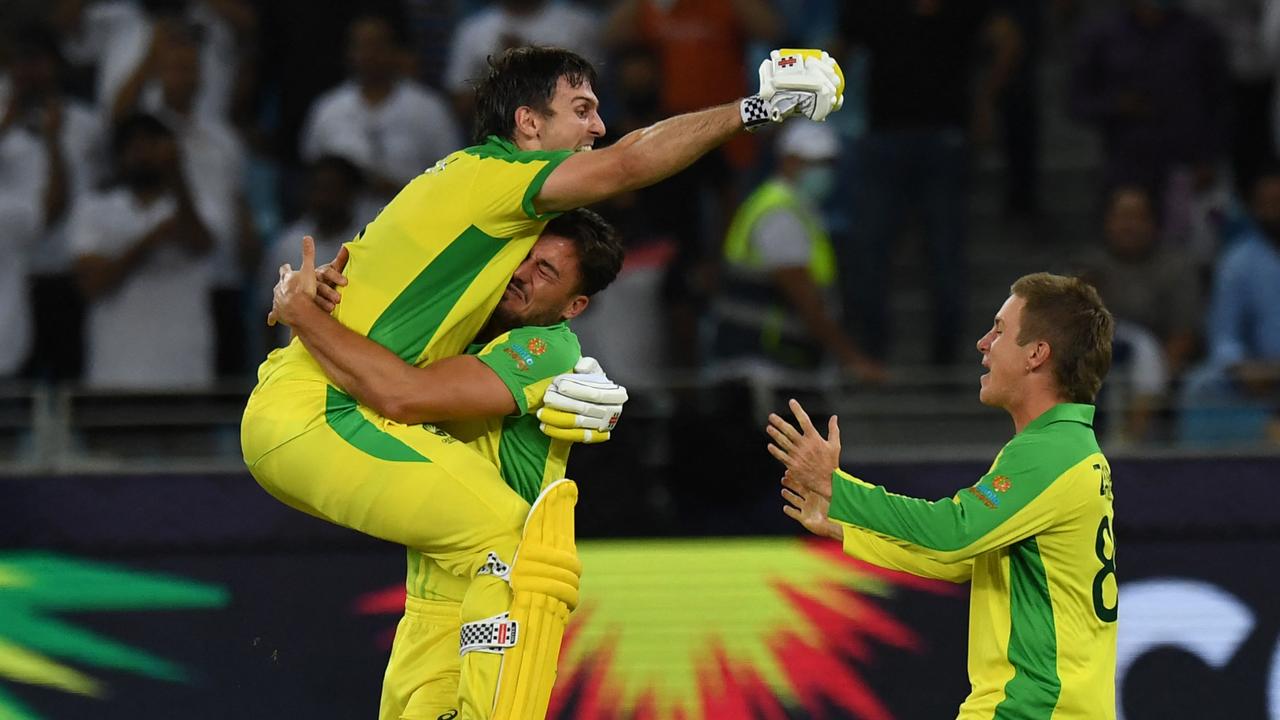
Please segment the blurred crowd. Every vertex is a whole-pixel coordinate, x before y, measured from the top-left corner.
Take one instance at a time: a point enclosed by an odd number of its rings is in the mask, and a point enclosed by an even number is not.
[[[599,63],[607,142],[667,116],[737,99],[755,90],[755,66],[771,47],[824,47],[840,59],[849,82],[846,109],[824,125],[798,123],[737,139],[672,179],[596,208],[621,229],[629,251],[623,275],[574,328],[622,383],[658,384],[673,373],[725,376],[830,377],[874,384],[894,381],[894,346],[905,334],[926,334],[928,366],[969,360],[971,214],[975,153],[999,155],[1004,218],[1031,227],[1054,210],[1042,173],[1046,51],[1057,46],[1069,68],[1060,107],[1100,140],[1094,237],[1074,241],[1070,268],[1093,279],[1118,319],[1116,376],[1126,379],[1124,434],[1139,441],[1162,431],[1187,441],[1280,439],[1280,96],[1280,0],[858,0],[503,0],[385,0],[324,4],[286,0],[8,0],[0,17],[0,249],[0,377],[113,389],[196,389],[249,380],[262,356],[288,337],[263,323],[279,264],[297,261],[300,237],[311,234],[323,259],[354,237],[397,189],[450,152],[471,143],[472,83],[503,48],[532,43],[568,47]],[[893,314],[895,251],[908,231],[918,236],[931,326],[902,328]]]

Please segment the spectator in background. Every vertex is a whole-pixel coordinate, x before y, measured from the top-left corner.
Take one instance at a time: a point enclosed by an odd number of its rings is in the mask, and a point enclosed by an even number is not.
[[[777,141],[778,171],[747,197],[732,221],[723,249],[727,267],[720,291],[711,306],[716,328],[711,357],[720,370],[748,364],[748,372],[759,368],[811,372],[833,362],[852,376],[876,380],[884,379],[884,368],[865,354],[838,324],[838,300],[835,296],[836,268],[834,252],[817,207],[832,191],[840,143],[834,130],[822,124],[796,121],[782,129]]]
[[[67,218],[74,203],[101,179],[104,158],[103,131],[97,113],[64,94],[61,84],[62,63],[56,37],[48,27],[30,26],[18,29],[9,43],[8,93],[0,89],[0,198],[20,203],[37,202],[40,224],[37,237],[24,245],[26,257],[8,256],[7,263],[18,262],[31,274],[10,291],[30,294],[29,305],[34,327],[33,345],[23,345],[31,350],[25,374],[44,381],[78,379],[83,361],[82,327],[85,305],[72,276],[72,259],[67,246]]]
[[[1176,0],[1128,0],[1128,7],[1109,11],[1082,30],[1075,53],[1070,81],[1070,107],[1077,120],[1097,126],[1104,145],[1106,187],[1135,183],[1154,190],[1159,198],[1157,206],[1163,218],[1170,209],[1169,196],[1172,185],[1188,187],[1175,195],[1200,194],[1208,191],[1221,178],[1220,165],[1225,156],[1231,98],[1222,41],[1205,20],[1178,7]]]
[[[78,95],[108,113],[121,85],[139,63],[151,40],[149,25],[145,12],[138,4],[129,0],[53,0],[49,5],[49,18],[62,42],[62,51],[69,64],[68,73]]]
[[[748,43],[754,40],[772,42],[784,36],[785,24],[767,0],[620,0],[605,23],[603,35],[606,46],[619,55],[630,58],[645,53],[656,65],[655,105],[659,118],[694,111],[735,99],[747,92],[747,79],[754,69],[742,67]],[[664,291],[674,320],[672,346],[679,364],[690,367],[700,362],[695,350],[699,345],[696,323],[712,291],[720,261],[720,242],[725,235],[731,213],[745,187],[733,181],[747,177],[755,158],[756,138],[742,133],[678,175],[681,194],[670,202],[687,212],[676,237],[679,247]],[[662,189],[673,194],[675,185]]]
[[[1280,0],[1265,0],[1262,22],[1259,31],[1262,44],[1262,50],[1271,70],[1272,86],[1272,107],[1270,117],[1270,123],[1273,153],[1280,154]]]
[[[77,206],[71,220],[70,240],[80,284],[89,303],[87,324],[87,383],[92,387],[126,389],[200,388],[209,384],[214,378],[213,334],[208,305],[212,270],[209,258],[215,244],[208,218],[216,214],[203,203],[198,205],[189,188],[176,138],[171,130],[152,115],[134,115],[126,118],[114,129],[112,147],[120,184],[109,191],[87,195]]]
[[[215,329],[215,366],[218,377],[233,377],[245,374],[249,368],[242,297],[246,280],[258,266],[260,246],[249,222],[247,206],[241,190],[246,176],[246,148],[233,128],[223,117],[199,111],[204,65],[201,61],[201,48],[192,26],[173,27],[155,58],[155,72],[162,92],[149,109],[175,133],[189,189],[197,205],[205,210],[206,228],[216,242],[211,260],[216,268],[209,302]]]
[[[1276,66],[1269,62],[1265,48],[1266,39],[1263,15],[1266,0],[1186,0],[1187,9],[1209,21],[1223,41],[1228,63],[1231,107],[1229,132],[1229,153],[1233,174],[1231,187],[1238,196],[1246,196],[1261,169],[1275,157],[1275,151],[1269,120]],[[1273,32],[1280,32],[1279,26]]]
[[[0,195],[0,251],[7,260],[0,266],[0,309],[0,336],[5,339],[0,345],[0,380],[8,379],[16,375],[27,357],[31,342],[31,311],[26,286],[27,254],[41,231],[41,205],[34,196],[26,201],[13,195]]]
[[[886,310],[892,293],[890,263],[908,212],[918,210],[931,264],[933,322],[931,361],[936,364],[951,364],[961,348],[967,302],[966,257],[968,206],[969,131],[988,132],[998,98],[1020,59],[1021,41],[1017,27],[1007,15],[990,13],[990,4],[973,0],[869,0],[846,4],[840,23],[843,43],[869,52],[868,130],[857,145],[850,242],[836,247],[845,290],[843,304],[846,316],[859,320],[855,334],[870,351],[883,357],[893,344]],[[980,50],[986,47],[992,59],[975,93],[970,79]]]
[[[1184,388],[1181,439],[1188,443],[1254,442],[1267,438],[1280,443],[1280,167],[1264,171],[1255,185],[1251,205],[1257,229],[1228,248],[1217,268],[1207,324],[1208,360],[1189,374]]]
[[[603,29],[606,45],[616,49],[639,43],[651,49],[659,59],[661,69],[660,108],[664,116],[694,111],[741,97],[747,92],[747,76],[742,65],[749,41],[761,41],[771,44],[782,37],[786,28],[784,21],[765,0],[620,0]],[[749,136],[744,135],[724,147],[730,165],[744,170],[753,161],[753,146]]]
[[[376,201],[375,210],[413,178],[459,147],[459,133],[447,106],[435,93],[405,76],[406,56],[396,30],[386,18],[367,15],[352,22],[348,32],[347,57],[352,78],[318,98],[311,109],[301,136],[300,155],[308,163],[326,154],[344,156],[360,168]]]
[[[488,69],[487,59],[507,49],[524,45],[542,45],[560,47],[576,52],[595,64],[601,60],[599,44],[600,22],[594,13],[573,3],[542,0],[501,0],[461,21],[457,27],[444,76],[444,87],[452,94],[456,113],[469,127],[474,109],[473,82],[485,75]]]
[[[1104,247],[1087,254],[1079,260],[1085,275],[1096,288],[1117,320],[1116,345],[1127,349],[1117,353],[1117,364],[1127,364],[1133,387],[1126,433],[1132,440],[1145,438],[1156,409],[1162,405],[1170,379],[1181,376],[1198,350],[1203,298],[1198,270],[1185,255],[1160,246],[1158,222],[1150,193],[1138,186],[1121,186],[1108,195],[1104,218]]]
[[[192,109],[202,116],[229,123],[233,116],[233,107],[243,90],[239,85],[249,76],[245,54],[253,44],[258,22],[256,10],[247,0],[144,0],[141,4],[146,13],[132,21],[141,27],[120,26],[127,29],[128,43],[118,42],[114,36],[108,40],[108,51],[99,70],[99,101],[115,120],[140,108],[152,112],[159,103],[162,89],[161,67],[167,44],[172,41],[195,43],[201,84]]]
[[[357,216],[358,201],[363,187],[363,178],[358,168],[347,159],[334,155],[322,155],[308,169],[304,214],[284,229],[266,254],[261,268],[254,309],[264,318],[271,308],[272,299],[270,290],[279,279],[279,268],[284,264],[296,261],[298,244],[304,236],[310,236],[315,240],[316,257],[324,261],[334,257],[343,243],[353,240],[362,229],[367,219]],[[289,329],[281,324],[272,329],[271,347],[287,345],[290,337]]]

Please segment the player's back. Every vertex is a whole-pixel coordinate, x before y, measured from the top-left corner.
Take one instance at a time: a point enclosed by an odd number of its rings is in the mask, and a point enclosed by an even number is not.
[[[459,354],[483,326],[518,264],[522,261],[551,216],[537,214],[532,203],[546,177],[570,152],[519,151],[509,142],[491,137],[487,143],[455,152],[410,182],[347,247],[351,257],[345,270],[348,282],[334,316],[344,325],[390,349],[406,361],[421,366],[441,358]],[[323,419],[325,404],[325,374],[297,340],[271,354],[259,369],[259,380],[245,417],[264,411],[282,414],[268,406],[284,405],[289,412],[271,422],[262,441],[271,446]],[[246,447],[246,460],[254,454]]]

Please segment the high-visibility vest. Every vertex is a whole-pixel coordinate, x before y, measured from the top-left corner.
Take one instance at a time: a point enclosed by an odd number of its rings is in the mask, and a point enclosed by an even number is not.
[[[806,227],[810,248],[808,270],[819,289],[831,289],[836,279],[836,260],[829,236],[813,209],[799,197],[789,184],[779,179],[773,179],[764,183],[747,198],[736,213],[730,225],[723,250],[726,267],[724,287],[713,305],[713,313],[720,323],[759,331],[759,348],[766,355],[790,364],[808,361],[799,355],[813,355],[812,341],[802,323],[788,308],[784,299],[774,285],[752,240],[752,235],[759,221],[771,212],[784,211],[794,214]],[[799,345],[807,345],[802,354]]]

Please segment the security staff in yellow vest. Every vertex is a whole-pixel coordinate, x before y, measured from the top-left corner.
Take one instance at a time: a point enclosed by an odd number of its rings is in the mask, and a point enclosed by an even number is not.
[[[723,286],[711,309],[716,331],[711,353],[717,367],[762,366],[795,371],[815,370],[833,359],[843,370],[865,380],[883,381],[885,369],[857,347],[833,316],[836,266],[830,239],[817,208],[831,191],[839,142],[835,132],[824,124],[806,121],[789,123],[777,137],[778,171],[746,198],[730,225],[724,248],[726,266]]]

